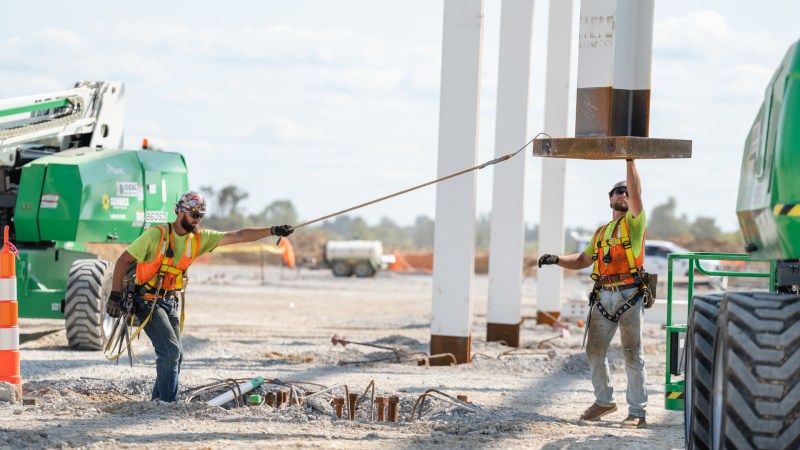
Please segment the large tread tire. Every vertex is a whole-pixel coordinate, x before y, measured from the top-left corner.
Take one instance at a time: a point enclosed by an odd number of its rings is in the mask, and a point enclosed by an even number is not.
[[[335,261],[332,266],[332,271],[335,277],[350,277],[353,273],[353,267],[348,263],[344,261]]]
[[[709,449],[710,443],[711,403],[713,383],[713,356],[714,342],[717,331],[716,323],[723,297],[720,293],[706,296],[697,296],[693,298],[688,320],[686,348],[687,355],[685,373],[685,399],[684,417],[686,445],[686,449]]]
[[[723,448],[800,449],[800,421],[796,420],[800,412],[800,303],[800,295],[765,293],[727,293],[720,312],[714,356],[715,367],[712,404],[712,448]]]
[[[107,340],[103,328],[105,317],[105,304],[111,289],[112,268],[108,261],[91,259],[93,260],[77,260],[73,263],[69,275],[65,303],[65,318],[68,343],[70,348],[82,350],[101,350]]]
[[[353,270],[355,275],[360,278],[373,277],[376,272],[370,263],[366,261],[361,261],[355,265]]]

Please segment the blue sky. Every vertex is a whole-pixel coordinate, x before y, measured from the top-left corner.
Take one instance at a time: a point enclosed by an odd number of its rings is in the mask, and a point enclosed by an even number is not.
[[[253,213],[275,199],[290,199],[306,221],[436,178],[443,1],[314,0],[241,2],[156,2],[145,0],[133,3],[89,1],[74,3],[14,3],[13,14],[0,15],[0,52],[5,66],[0,74],[0,99],[62,89],[78,79],[114,80],[126,83],[126,147],[136,148],[144,137],[162,149],[181,152],[187,159],[191,186],[236,184],[251,194],[244,206]],[[789,46],[799,38],[800,1],[786,0],[755,2],[710,0],[662,0],[656,1],[651,110],[651,137],[693,139],[692,159],[640,161],[646,210],[674,196],[680,215],[714,217],[725,230],[736,229],[735,204],[743,143],[771,76]],[[592,227],[609,217],[606,189],[625,174],[621,162],[568,161],[565,224]],[[500,0],[485,0],[479,162],[493,159]],[[375,223],[384,215],[405,226],[421,215],[434,216],[435,188],[430,187],[351,213]],[[542,129],[548,2],[536,2],[529,138]],[[541,162],[527,153],[526,222],[539,222]],[[491,210],[492,169],[483,169],[478,176],[478,213]]]

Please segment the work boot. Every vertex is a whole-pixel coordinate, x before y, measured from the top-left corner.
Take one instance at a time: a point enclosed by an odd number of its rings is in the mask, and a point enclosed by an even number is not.
[[[645,417],[639,417],[630,415],[621,422],[621,428],[626,429],[636,429],[645,428],[647,425]]]
[[[596,403],[595,403],[584,411],[579,420],[590,421],[595,421],[604,416],[612,413],[618,410],[616,405],[608,406],[602,406]]]

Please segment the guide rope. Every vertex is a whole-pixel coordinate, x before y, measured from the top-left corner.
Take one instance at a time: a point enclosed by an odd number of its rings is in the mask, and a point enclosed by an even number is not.
[[[528,146],[537,138],[542,135],[549,136],[545,133],[539,133],[533,138],[515,152],[507,154],[471,168],[459,171],[437,179],[376,199],[324,216],[296,225],[292,226],[293,230],[346,213],[367,206],[390,199],[397,196],[434,184],[492,165],[509,160]]]

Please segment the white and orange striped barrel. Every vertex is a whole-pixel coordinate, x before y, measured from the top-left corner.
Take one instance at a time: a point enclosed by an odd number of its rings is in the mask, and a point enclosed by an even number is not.
[[[4,230],[4,244],[0,253],[0,380],[14,384],[19,385],[21,392],[22,382],[20,373],[19,333],[18,322],[18,311],[15,262],[15,255],[11,250],[12,246],[9,241],[9,228],[7,225]]]

